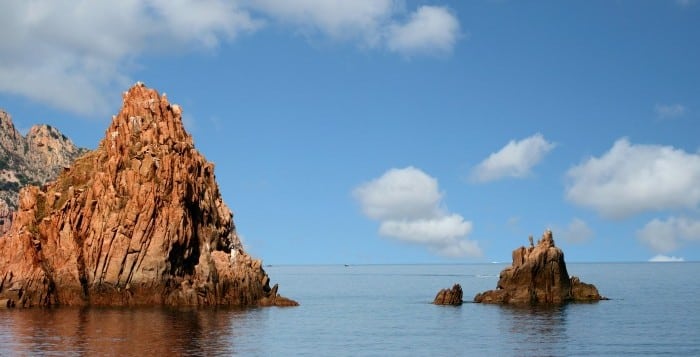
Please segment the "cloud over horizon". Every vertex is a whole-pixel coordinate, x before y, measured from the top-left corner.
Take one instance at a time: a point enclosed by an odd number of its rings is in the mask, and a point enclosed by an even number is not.
[[[690,242],[700,242],[700,220],[693,219],[685,217],[670,217],[665,220],[654,219],[646,224],[643,228],[637,231],[637,238],[649,247],[653,251],[659,253],[668,253],[674,251],[679,248],[685,243]]]
[[[161,55],[214,49],[245,34],[252,34],[272,22],[299,29],[314,29],[320,34],[334,40],[357,41],[364,47],[383,49],[409,56],[451,52],[459,36],[459,21],[449,10],[439,6],[421,6],[416,11],[407,13],[400,0],[301,0],[293,2],[278,0],[204,0],[200,1],[128,0],[117,2],[82,2],[40,0],[29,2],[12,2],[1,5],[0,20],[8,30],[0,35],[0,92],[21,96],[53,107],[83,115],[105,115],[109,110],[112,97],[134,81],[131,77],[138,66],[139,58],[146,55]]]
[[[616,141],[610,150],[599,157],[592,157],[568,170],[567,175],[569,181],[566,190],[566,198],[577,205],[589,208],[608,218],[621,219],[643,212],[671,209],[689,209],[697,207],[700,201],[700,154],[694,154],[669,146],[632,144],[625,137]]]
[[[507,177],[522,178],[531,174],[531,169],[541,161],[547,153],[555,147],[555,144],[547,141],[540,132],[519,141],[512,140],[497,152],[492,153],[472,170],[471,179],[477,182],[487,182],[496,180]]]
[[[672,256],[668,256],[659,254],[649,259],[649,262],[684,262],[685,260],[684,258],[680,257]]]
[[[367,217],[380,222],[379,231],[380,235],[401,241],[425,246],[431,251],[440,255],[451,257],[478,257],[483,254],[476,241],[465,239],[472,232],[472,223],[464,219],[461,215],[448,212],[442,201],[444,194],[440,192],[437,180],[419,169],[410,166],[402,169],[390,169],[381,176],[359,186],[353,191],[353,195],[360,204],[362,211]]]

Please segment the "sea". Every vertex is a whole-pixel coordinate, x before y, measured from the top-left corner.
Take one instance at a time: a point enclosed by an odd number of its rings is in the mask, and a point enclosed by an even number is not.
[[[0,356],[273,356],[653,356],[657,355],[700,356],[700,262],[676,263],[613,263],[567,264],[569,273],[597,286],[608,301],[552,307],[513,307],[470,303],[475,293],[494,288],[504,264],[425,265],[354,265],[270,266],[265,268],[274,282],[280,283],[280,293],[300,301],[301,306],[290,308],[88,308],[0,309]],[[465,294],[463,306],[436,306],[431,303],[439,289],[451,287],[455,283],[461,284]]]

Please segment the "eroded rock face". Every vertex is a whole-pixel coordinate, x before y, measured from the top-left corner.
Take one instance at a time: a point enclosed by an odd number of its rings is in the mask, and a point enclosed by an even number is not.
[[[439,291],[435,298],[433,303],[437,305],[451,305],[455,306],[462,305],[463,301],[463,292],[460,284],[456,284],[450,289],[446,288]]]
[[[29,186],[20,192],[18,212],[9,234],[0,241],[0,299],[11,299],[19,306],[80,305],[271,305],[290,306],[296,303],[277,294],[277,287],[272,288],[260,260],[254,259],[245,252],[236,233],[231,212],[222,200],[214,175],[214,166],[195,150],[191,136],[185,132],[181,118],[181,108],[138,82],[124,96],[123,108],[113,120],[98,148],[78,159],[52,183],[41,187]]]
[[[501,272],[496,290],[487,291],[476,295],[474,301],[478,303],[521,304],[560,304],[572,301],[597,301],[603,299],[594,285],[583,283],[576,277],[569,277],[564,260],[564,254],[554,243],[552,232],[547,230],[535,246],[530,238],[530,248],[521,247],[513,251],[512,258],[512,265]]]

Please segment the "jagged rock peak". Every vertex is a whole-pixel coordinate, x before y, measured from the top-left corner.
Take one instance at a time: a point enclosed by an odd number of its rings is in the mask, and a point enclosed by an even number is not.
[[[180,143],[177,145],[192,147],[193,143],[192,138],[186,131],[182,122],[182,110],[177,104],[171,105],[165,95],[160,95],[156,90],[148,88],[142,82],[138,82],[123,94],[123,105],[118,115],[113,117],[112,123],[107,130],[105,137],[100,145],[113,154],[115,152],[121,155],[127,154],[126,149],[130,147],[140,147],[150,145],[160,145],[164,149],[174,148],[174,143]]]
[[[24,149],[23,145],[23,138],[14,125],[11,115],[4,110],[0,108],[0,151],[6,151],[13,153],[19,152]],[[8,155],[4,152],[0,152],[0,154]]]

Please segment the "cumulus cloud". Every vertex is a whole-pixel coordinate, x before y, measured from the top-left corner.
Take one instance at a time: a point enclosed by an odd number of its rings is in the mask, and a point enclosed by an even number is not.
[[[422,6],[416,12],[412,14],[407,22],[402,24],[394,24],[389,27],[387,41],[388,48],[392,51],[408,55],[419,53],[438,54],[451,52],[458,38],[460,31],[460,26],[458,20],[447,8],[431,6]]]
[[[464,219],[461,215],[449,212],[442,202],[444,194],[440,192],[437,180],[419,169],[411,167],[400,169],[391,169],[378,178],[357,187],[353,193],[360,205],[364,214],[370,218],[380,222],[380,235],[411,243],[425,246],[436,254],[452,257],[472,256],[476,257],[482,254],[477,242],[465,239],[472,232],[472,223]]]
[[[23,96],[52,106],[82,114],[101,114],[109,108],[108,93],[116,93],[130,82],[128,68],[133,66],[133,59],[145,53],[153,51],[179,51],[188,47],[212,48],[223,39],[231,39],[242,33],[254,30],[260,25],[232,2],[223,0],[190,1],[130,0],[111,2],[52,0],[4,3],[0,12],[0,21],[7,30],[0,34],[0,91]]]
[[[658,117],[664,119],[669,119],[682,116],[686,113],[686,107],[680,104],[673,104],[667,105],[657,104],[654,109]]]
[[[544,137],[538,133],[519,141],[512,140],[499,151],[491,154],[473,169],[471,177],[474,181],[481,182],[493,181],[505,177],[514,177],[518,178],[525,177],[531,173],[531,169],[542,160],[545,155],[555,147],[553,143],[546,141]]]
[[[661,255],[657,255],[649,259],[649,262],[683,262],[686,260],[685,259],[681,257],[671,256]]]
[[[560,230],[560,232],[557,236],[569,243],[580,243],[584,242],[588,240],[592,237],[593,233],[592,229],[586,224],[586,222],[578,218],[574,218],[569,224],[568,226]]]
[[[700,155],[686,153],[685,151],[668,146],[650,145],[634,145],[624,138],[616,141],[611,149],[600,157],[593,157],[568,170],[567,174],[569,181],[566,191],[566,197],[576,204],[594,209],[602,215],[611,218],[623,218],[641,212],[680,208],[695,208],[700,201]]]
[[[691,241],[700,241],[700,220],[696,220],[684,217],[670,217],[665,220],[655,219],[649,222],[641,229],[637,233],[637,237],[653,251],[660,253],[669,253],[679,248],[683,243]]]
[[[117,93],[134,81],[130,76],[138,66],[138,59],[146,55],[163,55],[188,51],[217,48],[222,42],[231,41],[243,34],[253,33],[268,23],[281,23],[303,31],[310,29],[336,40],[359,41],[363,46],[410,54],[450,52],[456,41],[459,24],[457,18],[443,7],[425,6],[406,16],[402,0],[178,0],[129,0],[110,2],[98,1],[36,0],[3,3],[0,9],[0,21],[7,30],[0,34],[0,92],[23,96],[54,107],[86,115],[105,114]]]
[[[421,218],[433,218],[439,216],[441,212],[439,205],[442,200],[443,195],[439,190],[438,183],[436,179],[413,167],[409,167],[402,169],[391,169],[379,178],[359,187],[355,191],[355,196],[360,202],[364,213],[370,218],[378,220],[389,220],[406,219],[413,220]]]

